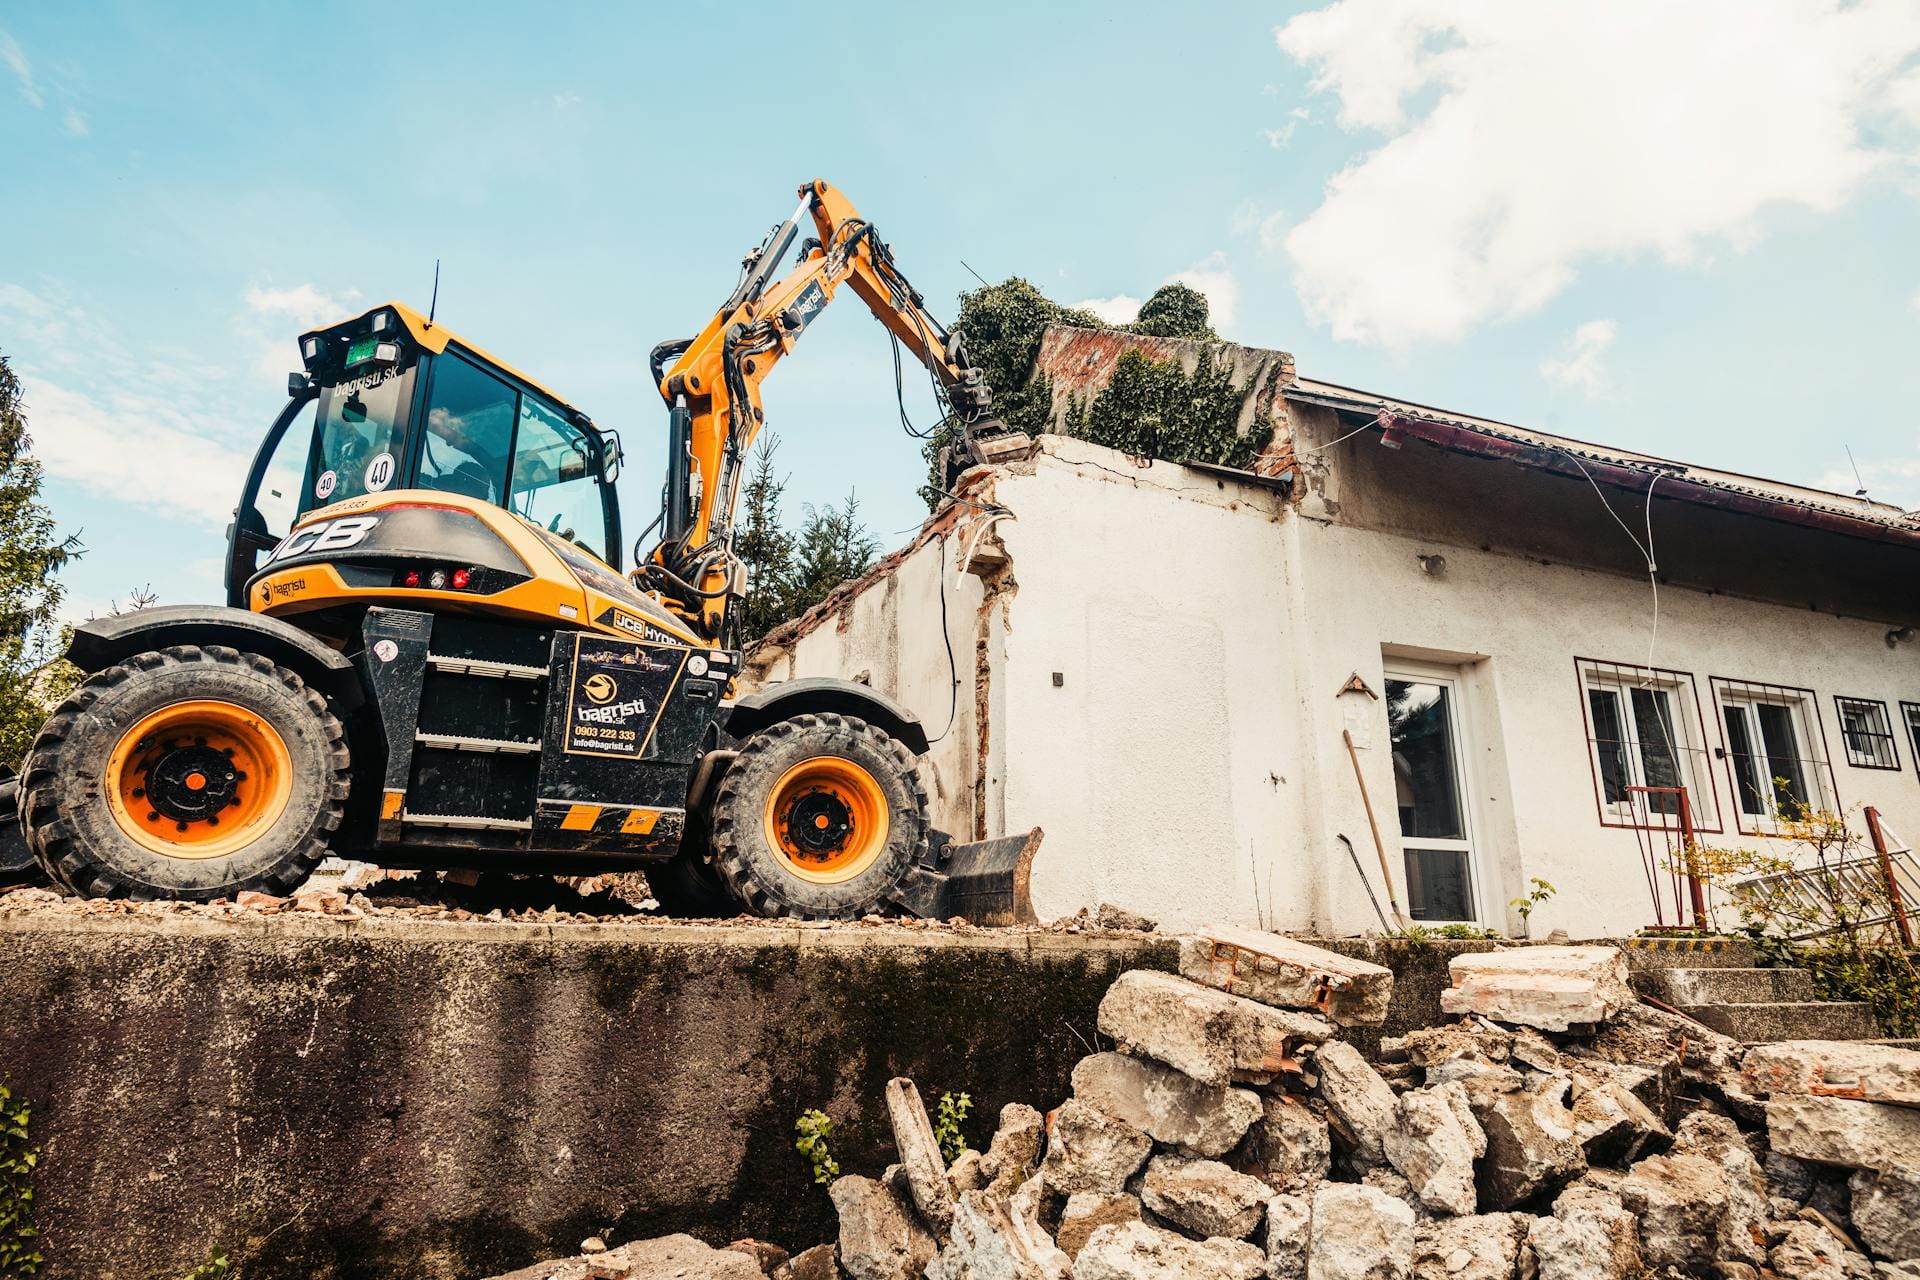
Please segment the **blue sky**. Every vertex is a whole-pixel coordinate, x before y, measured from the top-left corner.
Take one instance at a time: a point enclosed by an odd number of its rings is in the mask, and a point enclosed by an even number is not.
[[[1096,302],[1113,314],[1175,276],[1209,291],[1227,337],[1295,352],[1304,375],[1761,475],[1853,489],[1850,447],[1875,497],[1920,507],[1920,9],[1908,0],[1560,3],[1556,0],[1337,0],[1323,4],[1088,4],[834,7],[401,5],[0,4],[0,346],[22,376],[54,513],[89,546],[67,579],[76,616],[148,583],[168,602],[216,598],[223,527],[253,441],[278,408],[298,331],[393,296],[425,306],[435,257],[444,261],[440,317],[624,433],[628,527],[645,525],[656,505],[665,415],[644,371],[653,342],[695,332],[732,285],[738,259],[816,175],[840,185],[880,229],[919,288],[946,314],[973,276],[1025,275],[1062,303]],[[857,490],[870,526],[890,546],[920,519],[918,446],[898,429],[884,334],[848,294],[766,386],[792,510]],[[909,409],[930,418],[923,382]]]

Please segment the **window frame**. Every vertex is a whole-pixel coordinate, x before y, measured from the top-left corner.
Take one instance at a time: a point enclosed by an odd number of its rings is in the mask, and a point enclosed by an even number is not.
[[[1737,834],[1768,838],[1788,838],[1771,818],[1748,813],[1741,804],[1737,765],[1727,737],[1725,714],[1729,698],[1737,705],[1748,707],[1765,703],[1785,706],[1797,713],[1796,720],[1807,740],[1799,744],[1804,751],[1819,751],[1798,758],[1812,769],[1808,800],[1816,808],[1839,814],[1842,804],[1817,692],[1810,688],[1712,675],[1708,678],[1716,710],[1716,722],[1721,744],[1717,752],[1726,766]]]
[[[1845,756],[1849,767],[1877,771],[1902,772],[1898,747],[1898,736],[1893,727],[1889,706],[1886,700],[1835,694],[1833,698]],[[1891,763],[1863,762],[1856,758],[1847,721],[1849,703],[1855,709],[1877,709],[1885,727],[1882,733],[1865,735],[1869,737],[1884,737]]]
[[[1907,728],[1908,746],[1915,763],[1916,774],[1920,776],[1920,702],[1904,700],[1899,700],[1900,722]]]
[[[1484,926],[1489,916],[1484,873],[1479,849],[1481,822],[1477,806],[1478,786],[1474,758],[1470,751],[1466,667],[1389,657],[1383,664],[1382,690],[1389,681],[1445,685],[1450,711],[1448,722],[1456,797],[1465,838],[1409,837],[1400,832],[1397,810],[1394,830],[1399,843],[1401,880],[1406,889],[1408,918],[1413,910],[1412,889],[1406,864],[1408,851],[1458,852],[1465,856],[1468,881],[1467,901],[1474,914],[1462,920],[1436,918],[1417,921],[1424,927],[1440,927],[1458,923]],[[1389,721],[1382,726],[1391,753],[1392,727]],[[1383,700],[1380,715],[1385,718],[1385,704]]]
[[[1631,804],[1624,815],[1605,799],[1596,730],[1592,720],[1590,675],[1601,676],[1596,687],[1630,694],[1630,685],[1606,678],[1653,675],[1655,685],[1691,701],[1697,741],[1676,745],[1676,765],[1687,784],[1690,816],[1695,833],[1720,834],[1726,830],[1711,759],[1715,751],[1707,732],[1696,676],[1692,672],[1576,656],[1574,662],[1585,746],[1599,826],[1627,830],[1679,830],[1678,814],[1655,814],[1649,807],[1646,822],[1633,822]],[[1647,785],[1644,780],[1644,757],[1637,751],[1629,756],[1630,785]],[[1675,725],[1684,725],[1686,707],[1676,708]],[[1623,709],[1631,716],[1631,697],[1623,699]],[[1690,767],[1686,760],[1697,757],[1697,764]],[[1697,785],[1704,778],[1704,790]]]

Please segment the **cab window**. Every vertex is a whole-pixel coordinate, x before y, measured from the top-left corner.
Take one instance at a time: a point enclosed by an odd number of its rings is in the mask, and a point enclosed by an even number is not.
[[[324,389],[320,399],[306,479],[298,509],[302,512],[393,486],[398,480],[397,460],[393,451],[396,432],[412,384],[411,369],[389,366]]]
[[[606,523],[602,492],[592,451],[584,432],[531,394],[521,397],[512,479],[511,510],[607,562]]]
[[[434,359],[424,430],[420,431],[420,451],[417,488],[457,493],[499,505],[505,487],[513,436],[516,394],[511,387],[450,352]]]

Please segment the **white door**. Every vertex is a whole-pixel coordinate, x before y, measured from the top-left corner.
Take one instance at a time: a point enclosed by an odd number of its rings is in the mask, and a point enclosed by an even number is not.
[[[1464,736],[1464,699],[1457,668],[1388,667],[1386,697],[1395,784],[1395,798],[1403,855],[1408,914],[1419,922],[1477,922],[1478,892]]]

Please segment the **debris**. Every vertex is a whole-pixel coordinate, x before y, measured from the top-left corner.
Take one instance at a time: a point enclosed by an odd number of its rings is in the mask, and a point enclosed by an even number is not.
[[[1674,1137],[1672,1152],[1697,1156],[1718,1165],[1727,1189],[1728,1210],[1716,1248],[1722,1260],[1737,1260],[1760,1266],[1766,1261],[1764,1226],[1768,1215],[1763,1172],[1734,1121],[1726,1116],[1699,1110],[1684,1119]]]
[[[1139,1185],[1143,1206],[1159,1217],[1201,1236],[1244,1240],[1258,1228],[1271,1190],[1259,1180],[1236,1172],[1221,1162],[1172,1155],[1153,1156]]]
[[[1221,1086],[1238,1082],[1265,1083],[1282,1072],[1297,1068],[1294,1055],[1297,1044],[1327,1040],[1332,1027],[1315,1015],[1279,1010],[1163,973],[1135,970],[1124,973],[1110,986],[1098,1009],[1098,1031],[1203,1083]]]
[[[579,1244],[579,1253],[583,1256],[607,1252],[608,1246],[600,1236],[589,1236]]]
[[[914,1205],[936,1234],[944,1237],[951,1224],[954,1210],[954,1190],[948,1179],[946,1163],[917,1088],[909,1078],[895,1077],[885,1086],[885,1100],[900,1162]]]
[[[1628,970],[1623,951],[1611,946],[1536,946],[1454,956],[1449,963],[1453,987],[1441,993],[1441,1008],[1448,1013],[1476,1013],[1504,1022],[1564,1033],[1575,1025],[1604,1023],[1617,1011],[1639,1002],[1628,982]]]
[[[1511,1280],[1517,1270],[1533,1217],[1519,1213],[1497,1213],[1425,1220],[1417,1223],[1412,1271],[1413,1280]]]
[[[1317,1189],[1312,1200],[1307,1272],[1308,1280],[1406,1280],[1410,1276],[1415,1237],[1415,1213],[1407,1203],[1369,1186],[1326,1182]]]
[[[1142,1205],[1138,1198],[1126,1193],[1108,1194],[1081,1192],[1070,1196],[1066,1201],[1055,1238],[1058,1247],[1071,1258],[1076,1257],[1092,1233],[1102,1226],[1142,1220]]]
[[[1890,1259],[1920,1259],[1920,1152],[1910,1152],[1906,1168],[1854,1172],[1849,1182],[1852,1226],[1861,1243],[1878,1255]]]
[[[977,1190],[962,1194],[954,1209],[951,1240],[927,1270],[925,1280],[1070,1280],[1073,1264],[1035,1220],[1029,1221],[1010,1204],[992,1198]]]
[[[1250,1170],[1278,1192],[1306,1193],[1329,1175],[1331,1150],[1328,1121],[1301,1100],[1284,1094],[1264,1096],[1261,1101],[1263,1113],[1251,1131],[1250,1153],[1255,1166]]]
[[[1360,1166],[1379,1163],[1385,1159],[1383,1143],[1385,1133],[1396,1121],[1397,1104],[1391,1088],[1351,1045],[1336,1041],[1324,1044],[1316,1051],[1313,1061],[1318,1077],[1318,1092],[1328,1109],[1330,1120],[1348,1158]]]
[[[1573,1076],[1571,1109],[1575,1137],[1590,1164],[1604,1162],[1631,1163],[1650,1143],[1670,1141],[1672,1133],[1632,1091],[1611,1080],[1596,1080],[1578,1072]]]
[[[1103,902],[1094,910],[1092,918],[1095,925],[1100,929],[1124,931],[1153,932],[1157,926],[1154,920],[1139,913],[1108,903]]]
[[[1697,1262],[1719,1256],[1719,1243],[1729,1211],[1727,1187],[1719,1166],[1695,1155],[1651,1156],[1635,1165],[1620,1187],[1621,1203],[1638,1217],[1642,1260],[1649,1268],[1686,1268]]]
[[[1309,1249],[1311,1230],[1311,1208],[1308,1201],[1296,1195],[1278,1194],[1267,1201],[1264,1240],[1267,1257],[1266,1280],[1305,1280],[1308,1273]]]
[[[1202,1084],[1181,1073],[1152,1060],[1119,1053],[1101,1053],[1082,1059],[1071,1074],[1074,1097],[1150,1135],[1155,1141],[1194,1157],[1219,1157],[1235,1147],[1262,1113],[1260,1096],[1246,1089]]]
[[[1845,1262],[1847,1251],[1828,1231],[1812,1223],[1800,1221],[1789,1225],[1783,1238],[1770,1252],[1770,1261],[1773,1269],[1781,1275],[1799,1280],[1846,1280],[1850,1272]]]
[[[987,1183],[982,1171],[983,1157],[977,1150],[967,1149],[948,1167],[946,1176],[955,1198],[967,1191],[983,1189]]]
[[[1487,1153],[1487,1138],[1471,1112],[1464,1086],[1456,1082],[1428,1089],[1410,1091],[1399,1096],[1394,1122],[1383,1133],[1384,1154],[1393,1167],[1405,1176],[1422,1204],[1435,1211],[1455,1215],[1471,1215],[1476,1210],[1475,1160]]]
[[[1554,1202],[1552,1216],[1534,1218],[1529,1237],[1537,1262],[1539,1280],[1627,1280],[1643,1275],[1635,1221],[1618,1196],[1592,1187],[1576,1186],[1562,1193]]]
[[[1564,1078],[1550,1078],[1530,1088],[1504,1091],[1469,1082],[1465,1085],[1473,1112],[1485,1134],[1487,1149],[1476,1174],[1481,1207],[1493,1210],[1509,1210],[1561,1188],[1587,1169],[1585,1155],[1574,1136],[1573,1117],[1561,1102],[1570,1083]]]
[[[1266,1258],[1258,1247],[1247,1242],[1212,1239],[1197,1242],[1136,1220],[1097,1228],[1074,1259],[1073,1280],[1257,1280],[1265,1274]]]
[[[1769,1099],[1765,1111],[1771,1149],[1805,1160],[1867,1170],[1912,1167],[1915,1152],[1920,1150],[1920,1110],[1838,1098],[1814,1098],[1789,1096]]]
[[[918,1280],[938,1252],[935,1240],[903,1202],[884,1183],[855,1175],[838,1177],[828,1188],[839,1221],[838,1254],[841,1265],[852,1280]]]
[[[788,1251],[775,1244],[751,1238],[743,1238],[727,1245],[726,1250],[745,1255],[755,1262],[762,1274],[770,1276],[790,1259]]]
[[[840,1272],[835,1252],[835,1246],[831,1244],[819,1244],[793,1256],[780,1280],[838,1280]]]
[[[675,1234],[565,1259],[551,1260],[498,1276],[493,1280],[659,1280],[666,1276],[683,1280],[761,1280],[763,1273],[754,1260],[742,1254],[713,1248],[689,1235]]]
[[[1142,1131],[1076,1099],[1070,1099],[1053,1114],[1042,1171],[1051,1190],[1070,1195],[1076,1192],[1116,1193],[1123,1190],[1128,1179],[1147,1161],[1153,1141]]]
[[[1741,1065],[1741,1079],[1748,1092],[1778,1096],[1793,1094],[1841,1098],[1920,1108],[1920,1051],[1860,1042],[1828,1041],[1788,1041],[1755,1046],[1747,1051]]]
[[[1038,1110],[1026,1104],[1012,1103],[1002,1108],[997,1129],[981,1162],[981,1173],[987,1182],[988,1194],[1003,1198],[1010,1196],[1028,1179],[1039,1160],[1045,1133],[1045,1120]]]
[[[1394,981],[1391,969],[1267,932],[1238,928],[1215,928],[1183,936],[1179,943],[1179,973],[1192,981],[1280,1008],[1317,1010],[1335,1024],[1377,1026],[1386,1021]]]

